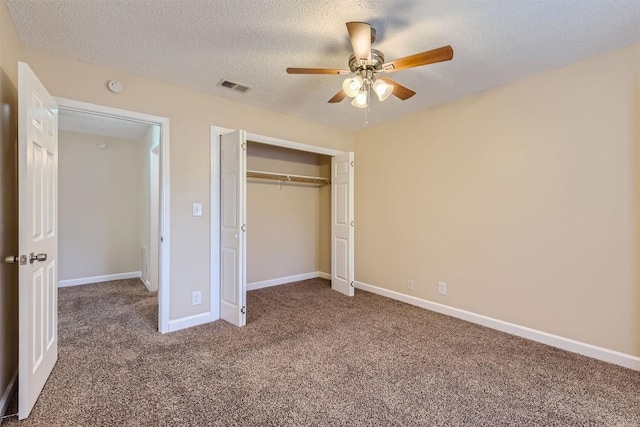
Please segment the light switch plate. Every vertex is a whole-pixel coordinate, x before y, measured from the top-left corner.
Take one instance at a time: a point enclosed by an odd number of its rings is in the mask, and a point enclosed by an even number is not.
[[[193,203],[192,214],[194,217],[198,217],[203,215],[202,210],[202,203]]]

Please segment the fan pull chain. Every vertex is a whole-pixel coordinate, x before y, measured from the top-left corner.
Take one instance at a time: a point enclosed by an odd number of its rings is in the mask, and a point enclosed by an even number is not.
[[[365,117],[364,126],[366,126],[369,124],[368,119],[368,113],[370,112],[371,92],[371,84],[367,84],[367,106],[365,109]]]

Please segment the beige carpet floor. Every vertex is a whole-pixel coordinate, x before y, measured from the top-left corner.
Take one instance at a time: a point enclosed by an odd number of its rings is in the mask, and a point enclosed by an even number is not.
[[[389,426],[640,426],[640,373],[573,354],[361,291],[352,299],[331,291],[327,281],[317,279],[248,292],[248,326],[239,329],[222,321],[164,335],[157,333],[157,300],[139,281],[129,280],[61,289],[59,293],[59,360],[30,418],[22,422],[9,419],[5,426]]]

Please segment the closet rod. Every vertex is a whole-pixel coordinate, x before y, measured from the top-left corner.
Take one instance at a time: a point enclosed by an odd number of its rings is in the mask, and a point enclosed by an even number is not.
[[[331,183],[327,178],[308,176],[276,173],[250,170],[247,170],[247,177],[250,178],[268,179],[281,181],[282,182],[297,182],[312,183],[316,184],[327,185]]]

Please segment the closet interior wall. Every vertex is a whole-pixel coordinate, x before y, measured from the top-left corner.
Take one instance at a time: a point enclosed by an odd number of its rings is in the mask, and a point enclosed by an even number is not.
[[[247,178],[247,285],[254,283],[317,272],[331,274],[331,251],[330,247],[331,229],[331,186],[310,184],[251,178]],[[331,157],[323,155],[273,146],[249,141],[247,145],[247,170],[251,170],[330,178]]]

